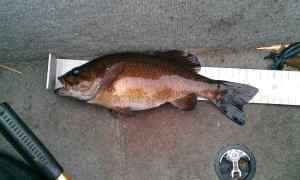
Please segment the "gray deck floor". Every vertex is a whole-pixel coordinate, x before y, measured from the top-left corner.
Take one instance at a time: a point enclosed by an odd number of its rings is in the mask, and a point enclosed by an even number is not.
[[[0,64],[7,64],[22,71],[24,75],[20,75],[0,69],[0,101],[6,101],[11,104],[63,165],[78,180],[217,180],[212,164],[216,153],[223,145],[241,143],[246,145],[256,154],[257,164],[256,180],[300,180],[300,107],[291,106],[259,105],[251,104],[246,107],[247,122],[244,127],[237,126],[226,118],[212,106],[206,102],[200,102],[193,112],[183,112],[169,106],[145,112],[140,112],[134,117],[118,120],[114,118],[103,108],[85,104],[71,99],[59,97],[44,89],[47,69],[47,56],[50,51],[62,58],[90,59],[100,54],[122,51],[138,51],[162,49],[174,49],[208,47],[222,47],[247,48],[267,44],[299,41],[300,33],[300,0],[252,0],[246,1],[234,0],[230,1],[206,0],[101,0],[64,0],[39,1],[35,0],[21,1],[1,0],[0,5]],[[230,51],[218,51],[208,54],[202,61],[209,66],[253,68],[267,68],[267,62],[261,60],[264,54],[257,54],[250,48]],[[14,153],[4,139],[0,135],[0,149]]]
[[[136,116],[119,120],[114,118],[103,108],[85,104],[81,102],[67,98],[59,97],[44,89],[47,65],[46,61],[39,62],[10,64],[14,67],[23,71],[23,75],[0,70],[0,100],[9,102],[43,141],[62,164],[76,179],[93,180],[109,179],[118,180],[190,180],[199,179],[204,180],[217,179],[213,166],[214,155],[223,145],[240,143],[247,145],[255,154],[257,161],[257,172],[255,180],[293,180],[300,179],[300,144],[299,140],[300,134],[300,114],[299,107],[291,106],[261,105],[253,104],[246,106],[247,121],[244,127],[236,125],[226,118],[211,105],[206,102],[199,102],[195,110],[190,112],[182,112],[170,106],[165,106],[161,108],[144,112],[139,112]],[[226,67],[261,68],[267,68],[266,62],[261,60],[262,55],[249,50],[241,50],[237,51],[218,51],[206,55],[203,59],[206,65]],[[10,151],[11,147],[0,137],[0,149]]]

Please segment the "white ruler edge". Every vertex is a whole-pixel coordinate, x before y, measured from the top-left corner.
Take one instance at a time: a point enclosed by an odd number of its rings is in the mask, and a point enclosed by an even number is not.
[[[208,77],[212,79],[224,80],[234,82],[242,83],[251,85],[259,89],[259,91],[256,96],[252,99],[250,103],[274,104],[289,105],[300,105],[300,72],[294,71],[283,71],[267,70],[249,69],[227,68],[205,67],[201,67],[201,70],[199,70],[199,74]],[[57,61],[54,63],[48,63],[48,65],[54,64],[56,70],[47,73],[47,89],[51,88],[50,87],[49,82],[54,80],[55,87],[61,86],[57,78],[61,75],[67,72],[73,68],[81,65],[89,61],[86,60],[58,59],[49,58],[49,61]],[[51,77],[51,73],[56,73],[54,74]],[[204,99],[199,98],[200,101]],[[49,66],[48,69],[52,69]]]

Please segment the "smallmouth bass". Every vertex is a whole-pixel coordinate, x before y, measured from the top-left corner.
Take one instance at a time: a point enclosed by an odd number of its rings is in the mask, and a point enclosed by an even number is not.
[[[58,78],[63,87],[54,90],[57,95],[73,97],[88,103],[100,105],[117,112],[124,113],[155,108],[167,103],[169,103],[182,110],[192,110],[196,105],[198,96],[206,98],[230,119],[242,126],[245,122],[245,114],[242,107],[249,102],[259,90],[257,88],[243,84],[217,80],[210,79],[196,73],[196,69],[200,68],[200,64],[196,56],[181,51],[173,50],[174,51],[149,53],[124,53],[108,55],[100,57],[81,66],[75,68]]]

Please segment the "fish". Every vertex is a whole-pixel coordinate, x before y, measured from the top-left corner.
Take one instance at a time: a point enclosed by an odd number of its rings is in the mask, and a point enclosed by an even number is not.
[[[146,110],[159,107],[165,104],[170,104],[184,111],[192,110],[196,107],[198,97],[206,98],[210,102],[219,110],[231,120],[240,125],[244,125],[246,117],[242,107],[249,102],[259,90],[252,86],[233,82],[210,79],[197,73],[201,67],[201,63],[195,55],[179,50],[172,50],[163,52],[151,52],[139,53],[129,52],[105,55],[97,58],[87,63],[73,69],[58,78],[63,86],[54,90],[56,95],[72,97],[90,104],[96,104],[122,114],[131,113],[137,111]]]

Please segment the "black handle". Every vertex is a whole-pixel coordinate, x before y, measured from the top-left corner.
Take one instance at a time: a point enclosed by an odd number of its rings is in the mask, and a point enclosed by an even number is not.
[[[10,106],[6,103],[2,103],[0,106],[0,130],[6,138],[16,149],[24,158],[26,160],[35,168],[46,178],[50,180],[55,180],[63,173],[63,169],[51,154],[48,150],[35,135],[27,126]]]

